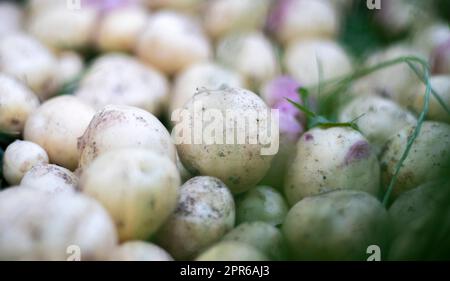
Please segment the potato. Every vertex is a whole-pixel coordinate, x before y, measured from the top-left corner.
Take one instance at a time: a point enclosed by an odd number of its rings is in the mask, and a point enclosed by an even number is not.
[[[105,152],[115,149],[122,148],[144,148],[155,151],[168,157],[175,163],[176,159],[176,150],[172,138],[164,126],[156,117],[144,110],[135,107],[127,106],[111,105],[105,107],[96,113],[83,135],[78,139],[78,147],[80,154],[79,169],[83,169],[98,156]]]
[[[235,221],[235,206],[232,195],[225,185],[218,179],[211,177],[194,177],[182,185],[179,189],[180,196],[175,211],[164,224],[157,235],[157,242],[164,248],[176,259],[184,260],[193,258],[200,252],[218,240],[228,231],[233,228]]]
[[[135,106],[146,110],[154,114],[160,114],[168,98],[168,81],[161,73],[150,66],[146,66],[131,56],[120,54],[110,53],[97,58],[81,81],[79,87],[75,93],[76,96],[88,103],[98,110],[109,104]]]
[[[292,254],[295,259],[304,260],[365,260],[367,248],[371,245],[378,245],[383,253],[388,234],[389,218],[387,212],[377,199],[364,192],[352,190],[339,190],[319,195],[305,198],[292,207],[287,216],[282,230]]]
[[[430,59],[433,73],[436,74],[450,74],[450,39],[448,39],[448,40],[442,43],[435,48]]]
[[[298,39],[320,38],[331,39],[337,36],[339,29],[339,17],[333,5],[335,1],[317,0],[281,0],[276,2],[272,10],[267,23],[269,30],[274,34],[277,39],[285,45]]]
[[[367,138],[377,155],[379,155],[383,147],[390,137],[406,126],[416,124],[417,121],[413,114],[402,108],[394,102],[388,99],[376,96],[370,95],[366,96],[357,97],[341,109],[338,118],[340,122],[350,122],[356,119],[356,124],[361,133]]]
[[[39,101],[35,94],[31,91],[19,81],[9,75],[1,74],[0,72],[0,131],[5,133],[14,134],[20,134],[23,130],[25,123],[29,116],[39,105]]]
[[[427,54],[431,54],[435,48],[450,39],[450,28],[447,23],[437,21],[425,26],[421,28],[415,33],[413,35],[413,41],[416,47],[422,51]]]
[[[286,198],[291,206],[305,197],[339,189],[361,190],[377,196],[379,191],[380,179],[380,169],[378,161],[374,151],[367,141],[358,131],[344,127],[332,127],[327,129],[317,128],[312,129],[306,132],[302,136],[297,144],[297,154],[291,166],[287,172],[284,190]]]
[[[432,88],[439,96],[447,107],[450,108],[450,75],[439,75],[437,76],[432,76],[430,79],[430,83]],[[428,113],[427,115],[427,119],[437,121],[445,122],[450,124],[450,115],[442,106],[434,96],[430,92],[429,107]],[[426,86],[424,84],[418,89],[414,104],[414,110],[419,113],[423,110]]]
[[[169,115],[175,110],[183,107],[190,98],[192,98],[197,91],[205,88],[213,90],[219,88],[223,85],[226,85],[230,87],[244,87],[244,82],[242,76],[236,72],[220,65],[214,62],[205,62],[207,61],[198,63],[192,65],[176,76],[176,78],[173,86],[171,100],[169,108]]]
[[[261,221],[276,226],[282,224],[288,211],[288,206],[281,194],[276,190],[268,186],[257,186],[237,198],[236,205],[236,215],[237,223]]]
[[[12,188],[0,192],[0,260],[70,260],[77,259],[78,253],[81,260],[100,260],[108,258],[112,249],[116,246],[117,241],[115,228],[111,219],[103,208],[94,200],[79,194],[52,194],[24,187]]]
[[[437,179],[442,176],[447,175],[450,167],[450,125],[443,123],[427,121],[423,123],[420,133],[411,148],[408,156],[402,165],[395,184],[392,195],[395,197],[404,192],[431,180]],[[407,126],[390,138],[381,157],[381,168],[383,181],[386,187],[394,175],[397,164],[405,150],[407,145],[408,139],[414,130],[416,126]]]
[[[15,185],[19,184],[25,173],[31,169],[34,165],[39,164],[48,164],[49,160],[48,156],[46,152],[43,148],[36,144],[31,142],[26,141],[16,140],[7,147],[3,157],[3,176],[7,182],[11,185]]]
[[[171,11],[161,11],[153,14],[148,23],[145,29],[138,40],[137,47],[137,53],[139,58],[155,67],[166,74],[174,74],[186,68],[193,63],[208,59],[211,55],[211,47],[200,26],[193,18],[183,14]]]
[[[112,10],[105,14],[101,19],[98,28],[96,39],[96,43],[100,50],[107,52],[114,51],[133,51],[137,43],[138,37],[141,31],[143,31],[146,25],[148,19],[148,15],[146,11],[143,7],[136,5],[126,5],[126,6]]]
[[[305,86],[314,86],[318,84],[320,77],[324,81],[350,74],[352,70],[352,64],[350,59],[344,50],[336,43],[332,41],[321,39],[317,39],[313,40],[297,40],[288,45],[284,58],[284,64],[288,73],[300,83]],[[319,76],[319,69],[321,69],[322,77]]]
[[[24,132],[24,139],[35,143],[43,147],[47,152],[51,163],[59,165],[74,171],[78,164],[79,154],[77,147],[77,139],[82,136],[88,125],[95,113],[91,107],[73,96],[58,96],[45,102],[29,116],[25,125]]]
[[[16,33],[0,38],[0,56],[2,59],[0,62],[0,72],[13,76],[21,81],[37,94],[40,99],[44,100],[51,96],[55,91],[54,86],[57,73],[57,63],[56,58],[52,55],[50,51],[34,38],[28,35],[20,33]]]
[[[172,261],[173,259],[165,250],[154,244],[148,242],[140,241],[130,241],[122,244],[114,250],[109,260],[118,261]]]
[[[246,32],[234,33],[226,36],[219,41],[217,47],[217,60],[221,63],[230,68],[235,70],[243,76],[245,84],[250,86],[253,89],[258,89],[262,84],[271,79],[279,72],[277,57],[273,46],[269,40],[260,32]]]
[[[84,68],[84,64],[83,59],[78,53],[70,51],[65,51],[58,54],[58,67],[57,65],[58,73],[57,75],[58,79],[58,86],[62,86],[67,83],[72,82],[81,74]]]
[[[35,165],[25,173],[20,182],[20,185],[40,190],[46,192],[50,193],[71,192],[78,190],[78,177],[73,173],[67,169],[53,164],[47,164],[44,163],[40,164]]]
[[[245,243],[254,247],[254,248],[259,250],[273,260],[280,260],[285,259],[286,251],[283,237],[279,229],[269,224],[262,222],[256,221],[254,222],[247,222],[239,225],[225,235],[222,239],[224,241],[235,241]]]
[[[273,156],[278,151],[272,151],[278,148],[278,135],[271,136],[269,149],[264,144],[267,136],[266,124],[272,125],[277,121],[272,121],[269,115],[268,108],[260,98],[250,91],[238,88],[222,88],[218,90],[204,90],[196,94],[185,106],[185,114],[180,114],[179,118],[171,119],[177,123],[174,129],[173,133],[177,146],[179,157],[186,168],[194,174],[204,175],[216,177],[223,181],[234,193],[244,192],[257,184],[268,170]],[[208,117],[204,117],[199,112],[215,113],[227,121],[224,127],[222,122],[218,123],[218,128],[212,129],[215,135],[214,140],[207,139]],[[245,126],[235,128],[237,123]],[[251,128],[260,127],[256,131]],[[201,130],[205,126],[205,131]]]
[[[265,255],[258,250],[251,246],[245,243],[233,241],[222,241],[212,246],[197,257],[195,261],[267,261],[268,259]]]
[[[18,31],[22,29],[23,17],[23,12],[19,6],[14,3],[10,2],[0,2],[0,18],[2,19],[2,23],[0,26],[0,38],[4,36]]]
[[[234,31],[250,31],[262,29],[266,17],[272,0],[261,0],[257,1],[249,0],[214,0],[207,3],[204,14],[204,20],[203,20],[205,29],[210,36],[217,39]]]
[[[180,184],[180,178],[175,164],[167,157],[143,148],[125,148],[107,152],[97,158],[83,171],[80,181],[80,185],[82,192],[91,196],[97,200],[106,208],[116,224],[120,240],[124,241],[136,239],[147,239],[151,234],[155,233],[162,224],[175,209],[178,195],[177,189]]]

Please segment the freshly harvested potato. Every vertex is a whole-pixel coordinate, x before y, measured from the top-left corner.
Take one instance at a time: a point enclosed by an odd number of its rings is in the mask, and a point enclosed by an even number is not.
[[[94,200],[86,196],[78,194],[52,194],[25,187],[11,188],[0,192],[0,260],[102,260],[106,259],[110,256],[110,252],[116,247],[117,235],[113,223],[105,210]]]
[[[49,160],[48,156],[45,150],[37,144],[27,141],[16,140],[7,147],[4,154],[3,159],[3,168],[2,172],[5,179],[10,185],[15,185],[19,184],[26,172],[28,172],[34,165],[39,164],[48,164]]]
[[[143,148],[125,148],[109,151],[99,156],[83,171],[80,181],[80,187],[83,193],[90,195],[103,205],[113,219],[117,227],[120,241],[139,239],[145,240],[158,229],[175,209],[178,196],[177,188],[180,184],[180,177],[175,164],[165,156]]]
[[[165,250],[154,244],[148,242],[140,241],[129,241],[122,244],[117,247],[111,255],[110,260],[117,261],[172,261],[173,259]]]
[[[195,261],[267,261],[268,259],[264,254],[252,246],[245,243],[233,241],[221,241],[212,246],[197,257]]]
[[[59,166],[52,164],[35,164],[31,169],[26,172],[20,182],[20,185],[40,190],[51,193],[72,192],[78,190],[78,177],[69,170]]]
[[[170,134],[160,121],[152,114],[144,110],[135,107],[115,105],[105,106],[105,107],[96,113],[83,135],[78,139],[78,147],[80,154],[79,168],[83,169],[97,157],[103,153],[114,149],[123,148],[145,148],[157,152],[166,156],[176,163],[176,149]]]
[[[64,167],[73,170],[77,168],[79,156],[77,145],[78,138],[83,135],[91,120],[95,113],[94,109],[89,106],[76,97],[67,95],[55,97],[45,102],[29,116],[25,125],[24,132],[24,139],[40,145],[46,150],[50,159],[50,162]]]
[[[371,245],[378,245],[383,253],[388,237],[389,217],[387,212],[378,200],[365,192],[350,190],[338,190],[319,195],[305,198],[292,207],[287,216],[282,229],[289,248],[294,258],[301,260],[365,260],[367,248]]]
[[[0,38],[4,36],[18,31],[22,29],[23,19],[24,17],[23,12],[20,8],[20,6],[12,2],[0,2],[0,18],[2,19],[2,23],[0,26]]]
[[[233,198],[227,187],[218,179],[211,177],[194,177],[189,180],[179,188],[179,192],[180,196],[175,211],[169,218],[157,234],[157,242],[170,253],[174,258],[183,260],[192,258],[218,240],[228,231],[233,228],[235,221],[235,206]]]
[[[450,75],[439,75],[437,76],[432,76],[430,79],[430,83],[432,88],[439,96],[447,107],[450,108]],[[434,96],[430,92],[429,107],[427,118],[431,120],[445,122],[450,124],[450,115],[442,106]],[[423,84],[419,89],[413,106],[415,111],[419,113],[422,111],[424,105],[425,91],[426,87]]]
[[[73,80],[77,78],[82,72],[84,68],[84,64],[83,59],[80,54],[70,51],[65,51],[60,53],[59,52],[57,59],[58,59],[57,72],[58,82],[57,82],[59,86],[63,86],[66,83],[73,82]]]
[[[5,133],[16,134],[20,134],[23,130],[25,123],[29,116],[39,105],[39,101],[36,95],[20,82],[11,76],[0,73],[0,131]]]

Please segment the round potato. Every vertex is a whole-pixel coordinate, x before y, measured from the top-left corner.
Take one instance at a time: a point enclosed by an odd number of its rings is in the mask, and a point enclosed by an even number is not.
[[[67,83],[72,82],[81,74],[84,69],[84,64],[83,59],[80,54],[70,51],[65,51],[58,54],[58,71],[57,75],[58,79],[58,85],[62,86]]]
[[[235,207],[233,198],[230,192],[224,184],[218,179],[211,177],[194,177],[182,185],[179,189],[180,195],[175,212],[171,215],[157,234],[158,243],[163,247],[177,259],[183,260],[193,258],[200,252],[218,240],[228,231],[233,228],[235,221]]]
[[[447,107],[450,108],[450,75],[441,75],[437,76],[432,76],[430,79],[431,87],[439,96]],[[450,115],[442,106],[434,96],[433,97],[430,92],[429,106],[429,110],[427,116],[427,118],[431,120],[445,122],[450,124]],[[423,84],[419,89],[415,101],[414,106],[414,110],[419,113],[422,111],[424,105],[425,91],[426,87]]]
[[[111,255],[110,260],[117,261],[172,261],[173,259],[165,250],[154,244],[148,242],[140,241],[129,241],[119,245]]]
[[[20,182],[20,185],[41,190],[49,193],[72,192],[78,190],[78,177],[69,170],[59,166],[52,164],[35,164],[31,169],[26,172]]]
[[[265,255],[255,248],[245,243],[234,241],[222,241],[212,246],[197,257],[195,261],[267,261],[268,259]]]
[[[2,18],[2,23],[0,26],[0,38],[6,35],[19,31],[22,27],[24,15],[22,10],[19,5],[12,2],[8,2],[0,2],[0,18]]]

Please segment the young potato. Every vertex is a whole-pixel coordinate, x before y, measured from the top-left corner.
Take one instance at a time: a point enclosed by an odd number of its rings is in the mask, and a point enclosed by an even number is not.
[[[22,133],[25,123],[29,116],[39,105],[39,101],[36,95],[20,82],[11,76],[0,73],[0,131],[5,133],[14,134],[18,134]]]
[[[29,116],[25,125],[24,132],[24,139],[35,143],[43,147],[47,152],[51,162],[74,171],[78,164],[79,154],[77,147],[77,141],[86,129],[95,113],[93,109],[78,98],[66,95],[55,97],[45,102]]]
[[[48,156],[46,152],[43,148],[36,144],[31,142],[26,141],[16,140],[7,147],[3,156],[3,176],[7,182],[11,185],[15,185],[19,184],[23,177],[25,173],[31,169],[34,165],[39,164],[48,164],[49,160]]]
[[[430,79],[431,86],[433,90],[437,93],[447,107],[450,108],[450,75],[439,75],[437,76],[432,76]],[[445,122],[450,124],[450,115],[442,106],[434,96],[433,97],[430,92],[429,106],[429,110],[427,116],[427,118],[431,120]],[[422,85],[419,89],[416,96],[414,104],[414,110],[419,113],[423,110],[426,86]]]
[[[268,258],[260,251],[254,247],[249,245],[245,243],[234,241],[222,241],[215,244],[199,255],[196,259],[196,261],[268,261]]]
[[[249,0],[214,0],[207,2],[204,14],[204,26],[209,36],[216,39],[220,38],[229,33],[236,31],[250,31],[262,29],[271,4],[271,0],[261,0],[257,1]]]
[[[211,48],[207,38],[204,34],[199,23],[193,18],[187,15],[171,11],[160,11],[151,16],[145,29],[138,40],[137,47],[137,54],[140,59],[154,66],[161,71],[167,74],[171,75],[183,70],[193,63],[208,59],[211,55]]]
[[[339,114],[338,120],[341,122],[350,122],[356,119],[356,124],[363,135],[367,138],[377,155],[379,155],[383,147],[390,137],[406,126],[411,125],[415,125],[417,121],[415,117],[408,111],[402,108],[394,102],[388,99],[372,95],[357,97],[342,108]]]
[[[295,259],[304,260],[365,260],[367,248],[371,245],[377,245],[383,250],[388,237],[389,218],[387,212],[377,199],[364,192],[351,190],[338,190],[319,195],[305,198],[292,207],[287,216],[282,230],[292,255]]]
[[[264,222],[254,221],[256,222],[247,222],[239,225],[225,235],[222,239],[222,241],[235,241],[245,243],[254,247],[254,248],[259,250],[272,260],[283,260],[286,256],[286,248],[283,236],[279,229],[271,225]]]
[[[380,179],[380,168],[376,155],[366,139],[357,131],[350,128],[342,127],[332,127],[327,129],[317,128],[311,129],[303,134],[297,145],[297,154],[291,166],[287,172],[284,190],[286,198],[291,206],[305,197],[339,189],[361,190],[377,196],[379,191]]]
[[[245,84],[250,86],[253,89],[258,89],[262,84],[271,79],[279,72],[277,58],[274,47],[268,39],[260,32],[254,31],[256,32],[242,32],[230,34],[221,39],[218,43],[217,48],[217,59],[219,62],[241,74],[245,80]]]
[[[276,190],[268,186],[257,186],[237,198],[236,205],[236,218],[238,223],[261,221],[276,226],[282,224],[288,211],[288,206],[281,194]]]
[[[84,133],[78,140],[78,148],[80,152],[79,168],[82,170],[86,166],[102,153],[115,149],[122,148],[143,148],[152,150],[166,156],[176,163],[176,149],[170,134],[160,121],[153,115],[146,111],[135,107],[127,106],[111,105],[105,107],[95,114]]]
[[[234,71],[226,68],[214,62],[205,62],[207,61],[198,63],[192,65],[176,76],[172,91],[171,101],[169,107],[169,117],[174,110],[182,108],[190,98],[192,98],[197,91],[204,88],[214,90],[219,88],[223,85],[226,85],[230,87],[244,87],[244,82],[242,76]]]
[[[78,258],[84,261],[91,260],[103,260],[108,258],[112,249],[116,248],[117,236],[113,223],[105,210],[94,200],[79,194],[52,194],[25,187],[11,188],[0,192],[0,260],[57,260],[61,261],[70,260],[77,260],[77,254],[81,254]]]
[[[115,261],[173,261],[173,258],[165,250],[154,244],[148,242],[140,241],[128,241],[118,246],[111,255],[110,260]]]
[[[80,54],[70,51],[66,51],[59,53],[57,58],[58,60],[57,70],[58,84],[60,87],[67,83],[71,82],[79,76],[82,72],[84,68],[84,63],[83,59]]]
[[[42,100],[44,100],[51,96],[55,91],[54,87],[57,73],[57,63],[56,59],[50,51],[34,38],[28,35],[20,33],[16,33],[5,36],[0,39],[0,57],[2,58],[0,62],[0,72],[16,77],[26,85]]]
[[[350,59],[343,48],[333,41],[318,39],[313,40],[297,40],[288,45],[284,58],[284,64],[288,73],[300,83],[306,86],[313,86],[319,83],[319,77],[323,81],[340,77],[349,74],[352,70],[352,64]],[[321,68],[321,77],[319,74]]]
[[[434,49],[430,59],[431,61],[432,69],[433,73],[438,74],[450,74],[450,39],[447,40],[439,45]]]
[[[141,31],[143,31],[146,25],[148,18],[148,13],[142,6],[136,5],[127,5],[124,7],[111,10],[101,18],[96,36],[96,43],[100,50],[105,52],[118,51],[128,52],[133,51],[137,43],[138,37]]]
[[[23,17],[24,17],[23,12],[19,5],[12,2],[0,2],[0,18],[2,19],[2,23],[0,26],[0,38],[4,36],[18,31],[22,29]]]
[[[218,179],[211,177],[194,177],[189,180],[178,189],[180,195],[178,201],[175,211],[164,224],[157,234],[157,243],[167,250],[175,259],[183,260],[192,258],[218,240],[227,232],[234,227],[235,219],[235,206],[233,198],[227,187]]]
[[[404,162],[398,176],[392,195],[395,197],[404,192],[431,180],[437,179],[442,176],[447,175],[450,167],[450,125],[443,123],[427,121],[423,123],[420,133],[411,148],[408,156]],[[386,145],[385,149],[381,156],[381,168],[383,181],[386,187],[391,180],[399,161],[407,146],[408,139],[414,130],[416,126],[407,126],[391,137]]]
[[[155,115],[160,114],[168,98],[168,81],[160,72],[150,66],[146,66],[133,57],[124,54],[114,53],[110,53],[97,58],[81,81],[79,87],[75,93],[76,96],[88,103],[98,110],[109,104],[135,106],[146,110]]]
[[[180,184],[180,177],[175,164],[165,156],[143,148],[125,148],[109,151],[99,156],[83,171],[80,181],[80,187],[83,193],[90,195],[102,204],[112,217],[117,227],[120,240],[124,241],[136,239],[146,240],[151,234],[155,233],[173,211],[176,206],[178,195],[177,189]]]
[[[339,29],[339,16],[332,2],[336,1],[318,0],[278,0],[275,4],[269,16],[267,24],[268,28],[280,42],[286,45],[298,39],[321,38],[328,39],[332,39],[337,36]]]
[[[20,185],[40,190],[51,193],[72,192],[78,190],[78,177],[69,170],[59,166],[52,164],[41,163],[43,164],[37,164],[27,171],[24,175],[20,182]]]
[[[270,117],[268,108],[258,96],[250,91],[238,88],[224,88],[217,90],[205,90],[196,94],[184,107],[189,116],[181,116],[181,120],[172,120],[178,122],[173,133],[177,146],[179,156],[185,167],[195,175],[204,175],[216,177],[223,181],[235,194],[243,192],[255,186],[263,177],[268,170],[272,159],[276,151],[272,151],[274,147],[278,148],[278,139],[270,139],[270,147],[267,152],[264,151],[265,147],[263,139],[267,136],[268,129],[265,125],[275,121]],[[215,136],[214,140],[206,140],[208,118],[198,113],[201,104],[201,112],[219,113],[227,121],[225,127],[221,121],[217,127],[213,129]],[[200,132],[195,124],[202,124],[205,129]],[[235,127],[236,123],[244,124],[245,128]],[[260,128],[253,131],[250,126],[256,127],[257,122]],[[203,137],[201,142],[197,143],[199,137]],[[258,141],[251,143],[252,139]],[[190,139],[193,135],[194,141]]]

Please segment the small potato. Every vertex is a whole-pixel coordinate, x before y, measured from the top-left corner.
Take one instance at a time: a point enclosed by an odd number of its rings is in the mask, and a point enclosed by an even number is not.
[[[239,225],[225,235],[222,239],[224,241],[235,241],[245,243],[254,247],[254,248],[259,250],[272,260],[282,260],[286,258],[286,249],[283,236],[279,229],[267,223],[255,221],[256,222],[247,222]]]
[[[450,73],[450,37],[449,39],[439,45],[433,50],[430,61],[431,61],[432,71],[435,74],[444,74],[449,75]]]
[[[173,259],[165,250],[154,244],[148,242],[140,241],[130,241],[122,244],[115,249],[110,258],[110,260],[115,261],[172,261]]]
[[[14,134],[18,134],[22,133],[25,123],[29,116],[39,105],[39,101],[35,94],[31,91],[19,81],[8,75],[0,74],[0,131],[5,133]]]
[[[50,162],[72,170],[76,168],[78,164],[79,154],[77,147],[77,139],[82,136],[88,125],[95,113],[91,107],[73,96],[58,96],[45,102],[29,116],[25,125],[24,132],[24,139],[40,145],[46,150],[50,159]]]
[[[112,217],[117,227],[120,240],[124,241],[136,239],[146,239],[155,232],[175,209],[178,196],[177,188],[180,184],[180,178],[175,164],[167,157],[143,148],[126,148],[110,151],[99,156],[83,171],[80,181],[80,187],[83,193],[90,195],[102,204]]]
[[[433,90],[437,93],[447,107],[450,108],[450,75],[440,75],[438,76],[432,76],[430,79],[431,86]],[[450,115],[442,106],[434,96],[430,92],[429,106],[429,110],[427,116],[429,120],[439,121],[443,122],[450,123]],[[419,113],[422,111],[424,105],[425,91],[426,87],[423,85],[418,90],[414,105],[414,110]]]
[[[18,31],[22,28],[23,18],[23,12],[19,5],[12,2],[0,2],[0,18],[2,19],[2,23],[0,26],[0,38],[4,36]]]
[[[169,117],[174,110],[182,108],[190,98],[194,96],[196,92],[204,88],[214,90],[219,88],[224,85],[231,87],[244,87],[244,82],[241,75],[218,64],[213,62],[201,62],[192,65],[176,76],[176,77],[173,87],[171,100],[169,108]]]
[[[397,196],[401,193],[427,182],[448,174],[450,166],[450,125],[437,122],[427,121],[423,123],[420,133],[411,148],[409,153],[400,170],[393,191],[393,196]],[[390,138],[381,157],[381,167],[383,182],[385,186],[387,186],[395,172],[396,167],[407,146],[408,139],[414,130],[416,126],[407,126],[394,135]]]
[[[408,111],[402,108],[394,102],[385,98],[370,95],[356,98],[349,103],[340,111],[339,118],[339,122],[350,122],[356,119],[356,124],[363,135],[367,138],[377,155],[379,155],[383,147],[390,137],[406,126],[411,125],[415,125],[417,121],[415,117]]]
[[[213,1],[208,1],[204,13],[204,27],[210,37],[217,39],[222,37],[225,35],[234,31],[250,31],[262,29],[266,17],[272,0],[260,0],[256,1],[252,0],[215,0]]]
[[[138,107],[146,110],[155,115],[159,114],[166,103],[168,98],[168,81],[160,72],[149,66],[144,65],[134,58],[124,54],[112,53],[101,56],[97,59],[90,68],[81,81],[79,87],[75,93],[75,96],[88,103],[98,110],[102,109],[104,106],[112,104],[117,105],[126,105]]]
[[[287,216],[282,230],[292,254],[295,259],[304,260],[365,260],[367,248],[371,245],[377,245],[383,250],[388,237],[389,218],[387,212],[377,199],[364,192],[351,190],[339,190],[319,195],[305,198],[292,207]]]
[[[11,188],[0,192],[0,260],[57,260],[61,261],[70,260],[101,260],[106,259],[110,256],[110,252],[116,247],[117,235],[113,223],[105,210],[94,200],[79,194],[52,194],[25,187]]]
[[[52,164],[35,164],[31,169],[26,172],[20,182],[20,185],[41,190],[45,192],[53,193],[68,192],[72,192],[78,190],[78,177],[69,170],[59,166]]]
[[[146,11],[143,7],[136,5],[129,5],[122,8],[115,9],[105,14],[101,19],[98,28],[96,40],[96,43],[100,50],[107,52],[116,51],[133,51],[137,43],[138,37],[141,31],[143,31],[147,23],[148,15]]]
[[[339,29],[339,19],[338,14],[332,3],[337,1],[315,0],[278,0],[275,4],[268,19],[268,27],[270,31],[274,33],[275,37],[284,44],[300,39],[316,38],[332,39],[337,36]]]
[[[57,73],[57,61],[50,51],[34,38],[28,35],[20,33],[16,33],[5,36],[0,39],[0,57],[2,58],[0,62],[0,72],[16,77],[31,89],[41,100],[45,100],[55,92],[54,86]]]
[[[266,146],[262,139],[268,136],[265,124],[273,125],[269,122],[277,122],[272,120],[267,106],[257,95],[247,90],[236,88],[223,88],[218,90],[204,90],[196,94],[185,106],[185,114],[180,114],[180,118],[176,120],[172,119],[176,124],[173,133],[177,146],[179,157],[186,168],[194,174],[204,175],[216,177],[223,181],[234,193],[241,193],[255,186],[263,177],[269,168],[273,155],[278,151],[271,151],[278,148],[278,139],[270,138],[270,147],[265,151]],[[198,112],[206,112],[218,114],[216,122],[221,117],[228,122],[212,123]],[[214,139],[208,138],[207,132],[208,124],[217,126],[217,128],[211,129],[215,135]],[[251,126],[260,128],[256,130],[244,129]],[[244,124],[245,128],[235,126],[236,123]],[[206,128],[199,133],[198,127]],[[198,143],[198,137],[202,137]],[[251,139],[256,140],[253,144]],[[199,126],[193,124],[204,124]]]
[[[204,34],[199,23],[187,15],[171,11],[161,11],[153,14],[150,18],[146,28],[140,36],[137,46],[137,53],[139,58],[167,74],[171,75],[183,70],[193,63],[208,59],[211,55],[211,49],[210,44]]]
[[[284,64],[288,73],[300,83],[305,86],[316,86],[320,81],[318,80],[324,81],[350,74],[352,70],[352,64],[349,57],[341,46],[334,42],[327,40],[317,39],[315,40],[297,40],[288,45],[284,58]],[[322,76],[319,75],[321,69]]]
[[[288,206],[281,194],[276,190],[268,186],[257,186],[237,198],[236,205],[236,215],[237,223],[261,221],[276,226],[282,224],[288,211]]]
[[[250,86],[251,89],[258,89],[261,85],[274,77],[279,71],[276,53],[274,47],[265,35],[256,31],[254,32],[246,32],[234,33],[226,36],[219,41],[217,47],[217,60],[221,63],[230,68],[235,70],[243,76],[245,84]]]
[[[176,149],[170,134],[160,121],[153,115],[146,111],[135,107],[127,106],[111,105],[105,107],[96,113],[83,135],[78,140],[78,148],[80,152],[79,168],[83,169],[98,156],[105,152],[115,149],[122,148],[143,148],[152,150],[166,156],[176,163]]]
[[[416,47],[422,51],[427,54],[431,54],[435,48],[450,39],[450,28],[447,23],[441,22],[434,22],[421,28],[413,35],[413,41]]]
[[[297,154],[291,166],[287,172],[284,190],[286,198],[291,206],[305,197],[322,193],[338,189],[348,189],[364,191],[376,196],[378,195],[380,183],[380,169],[378,160],[372,148],[364,137],[357,131],[349,128],[339,127],[333,127],[327,129],[315,128],[304,133],[297,144]]]
[[[76,78],[81,74],[84,68],[84,64],[83,59],[78,53],[70,51],[64,51],[59,54],[57,60],[58,58],[58,65],[57,67],[58,71],[57,75],[58,79],[58,86],[62,86],[66,83],[72,82]]]
[[[245,243],[233,241],[222,241],[212,246],[197,257],[195,261],[267,261],[268,259],[264,254],[252,246]]]
[[[235,219],[235,207],[233,198],[227,187],[218,179],[211,177],[194,177],[182,185],[179,189],[180,195],[175,212],[171,215],[157,234],[157,242],[163,247],[176,259],[184,260],[192,258],[218,240],[227,232],[234,227]]]
[[[7,147],[3,157],[3,168],[2,172],[5,179],[10,185],[15,185],[19,184],[23,177],[25,173],[31,169],[34,165],[39,164],[48,164],[49,160],[48,156],[46,152],[43,148],[36,144],[31,142],[26,141],[16,140]]]

